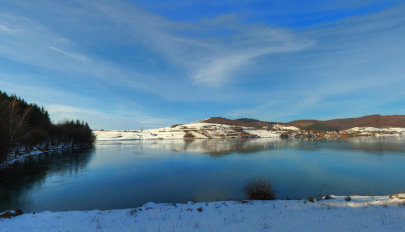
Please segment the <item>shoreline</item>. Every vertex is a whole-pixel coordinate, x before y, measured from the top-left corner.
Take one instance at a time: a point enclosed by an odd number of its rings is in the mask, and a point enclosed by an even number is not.
[[[100,230],[107,231],[250,231],[264,231],[268,230],[285,231],[379,231],[383,230],[390,231],[403,231],[405,227],[405,193],[388,196],[351,196],[351,201],[346,201],[344,196],[335,196],[331,195],[332,199],[312,202],[305,200],[284,200],[264,201],[258,200],[206,202],[192,202],[172,204],[150,202],[135,208],[111,210],[93,210],[79,211],[28,213],[8,219],[0,219],[0,225],[3,231],[96,231]]]
[[[80,148],[87,148],[92,147],[92,145],[82,146],[67,145],[61,144],[62,145],[55,146],[47,150],[44,149],[39,146],[32,149],[35,151],[31,151],[27,153],[20,155],[17,157],[4,162],[5,163],[0,163],[0,169],[4,169],[16,164],[22,163],[23,162],[30,157],[36,156],[42,154],[49,152],[61,151],[62,150]]]

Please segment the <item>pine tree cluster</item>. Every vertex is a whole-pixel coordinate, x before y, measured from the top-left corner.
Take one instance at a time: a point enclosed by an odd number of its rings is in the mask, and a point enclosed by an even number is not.
[[[26,101],[15,95],[8,95],[7,93],[0,91],[0,164],[5,161],[12,155],[15,159],[23,148],[28,151],[31,147],[39,146],[45,149],[63,144],[70,146],[88,146],[93,144],[95,140],[95,136],[87,123],[79,120],[73,121],[66,120],[55,124],[51,122],[48,112],[42,107],[40,107],[35,104],[28,104]]]

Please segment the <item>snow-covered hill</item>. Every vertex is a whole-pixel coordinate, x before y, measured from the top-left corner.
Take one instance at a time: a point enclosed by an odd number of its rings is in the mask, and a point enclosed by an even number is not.
[[[249,137],[274,138],[278,138],[283,131],[276,131],[260,129],[257,130],[249,127],[234,126],[230,125],[199,122],[192,123],[161,128],[135,131],[94,131],[99,141],[112,140],[121,140],[144,139],[182,139],[186,138],[195,139],[219,138],[230,137],[228,138]]]

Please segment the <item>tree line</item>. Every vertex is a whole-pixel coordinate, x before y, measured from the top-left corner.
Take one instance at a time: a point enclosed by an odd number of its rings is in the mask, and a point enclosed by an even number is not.
[[[66,120],[58,123],[52,123],[47,112],[44,107],[40,107],[35,104],[28,104],[26,101],[15,95],[8,95],[7,93],[0,91],[0,164],[5,161],[10,157],[16,158],[18,155],[29,152],[34,147],[39,147],[45,150],[49,149],[55,146],[63,145],[70,146],[89,146],[93,144],[95,140],[95,136],[87,123],[83,121]]]

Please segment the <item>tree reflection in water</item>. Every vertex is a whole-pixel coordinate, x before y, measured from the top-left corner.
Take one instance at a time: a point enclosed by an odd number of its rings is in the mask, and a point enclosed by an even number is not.
[[[405,140],[401,137],[394,138],[304,139],[253,139],[247,140],[229,139],[191,140],[99,141],[94,149],[88,149],[50,153],[31,158],[26,162],[10,169],[0,170],[0,211],[18,207],[27,212],[49,210],[54,211],[123,208],[135,207],[150,201],[157,202],[182,202],[194,197],[201,201],[212,201],[218,198],[224,199],[228,198],[239,199],[244,196],[241,191],[246,179],[259,176],[270,177],[274,180],[278,195],[282,199],[286,198],[295,199],[311,196],[325,183],[332,187],[321,192],[325,194],[391,194],[404,188],[405,175],[391,175],[402,172],[405,155]]]
[[[36,156],[30,157],[23,163],[14,165],[4,169],[0,169],[0,212],[18,206],[20,207],[33,200],[31,196],[27,195],[28,190],[42,185],[49,174],[66,175],[75,175],[86,167],[94,153],[94,148],[84,148],[86,149],[66,150],[50,152]]]
[[[343,150],[358,150],[375,154],[382,154],[385,152],[405,153],[405,138],[402,137],[380,138],[355,137],[357,138],[321,139],[314,139],[312,138],[306,139],[225,139],[201,140],[186,140],[184,141],[174,140],[146,142],[140,144],[141,147],[148,148],[165,149],[177,152],[192,152],[206,154],[213,156],[223,156],[235,153],[244,154],[250,154],[266,150],[288,149],[303,150],[307,151],[324,149]],[[118,144],[128,144],[133,143],[132,141],[123,141]]]

